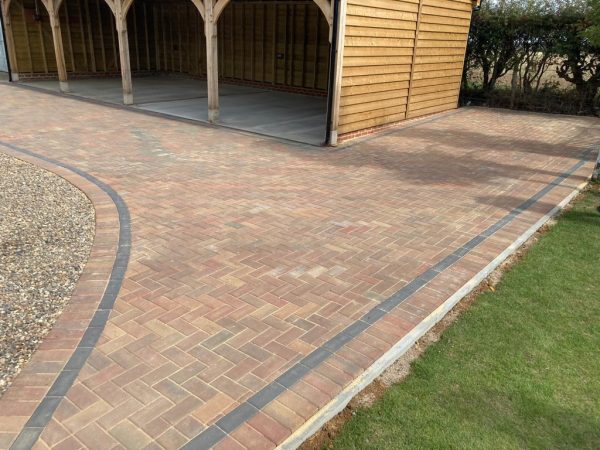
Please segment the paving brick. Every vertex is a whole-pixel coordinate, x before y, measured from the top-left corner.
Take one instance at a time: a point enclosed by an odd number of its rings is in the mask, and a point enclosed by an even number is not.
[[[290,435],[291,431],[276,420],[261,412],[257,414],[248,421],[248,425],[249,425],[275,444],[282,442]]]
[[[109,433],[125,447],[128,449],[142,449],[151,442],[151,438],[139,430],[140,429],[130,422],[125,420],[109,430]]]
[[[583,150],[600,139],[600,125],[592,119],[473,109],[416,122],[336,151],[308,149],[266,138],[191,125],[22,90],[0,85],[0,114],[7,112],[0,139],[84,169],[123,195],[132,219],[133,240],[126,278],[102,336],[75,383],[61,403],[40,442],[55,448],[81,448],[93,446],[93,436],[110,436],[121,448],[153,446],[178,448],[254,393],[258,392],[307,355],[511,211],[576,163]],[[252,420],[256,428],[244,423],[218,445],[268,449],[284,439],[438,306],[588,175],[593,164],[589,162],[561,186],[557,186],[540,202],[432,280],[386,317],[336,351],[334,357],[294,383]],[[63,168],[41,161],[84,190],[97,207],[97,242],[73,300],[32,362],[22,372],[0,402],[0,439],[9,439],[39,402],[40,394],[49,388],[94,312],[103,289],[99,286],[114,264],[119,222],[115,205],[98,186]],[[39,124],[29,131],[22,123]],[[161,155],[151,151],[160,142]]]

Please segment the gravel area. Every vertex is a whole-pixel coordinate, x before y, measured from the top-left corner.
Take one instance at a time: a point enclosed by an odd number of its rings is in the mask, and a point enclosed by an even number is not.
[[[87,260],[92,245],[95,226],[95,216],[93,206],[84,194],[65,180],[51,173],[19,160],[0,153],[0,397],[7,388],[11,381],[29,359],[51,328],[67,303]]]

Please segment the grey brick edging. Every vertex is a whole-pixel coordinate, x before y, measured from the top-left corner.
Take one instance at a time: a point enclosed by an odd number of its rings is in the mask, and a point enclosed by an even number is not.
[[[98,187],[107,194],[116,206],[119,220],[119,236],[116,257],[110,275],[109,280],[96,311],[77,347],[41,402],[35,410],[9,449],[14,450],[31,449],[38,440],[41,434],[50,421],[59,404],[71,387],[92,352],[106,325],[121,287],[129,261],[131,244],[131,225],[129,212],[126,204],[120,195],[108,185],[84,171],[67,164],[35,153],[31,151],[12,144],[0,141],[1,145],[15,152],[35,158],[70,171],[80,176]]]

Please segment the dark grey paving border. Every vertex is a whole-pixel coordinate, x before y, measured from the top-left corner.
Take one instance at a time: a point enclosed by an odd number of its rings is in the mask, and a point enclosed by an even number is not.
[[[336,351],[374,324],[452,265],[461,259],[481,243],[519,216],[588,162],[590,155],[599,146],[596,144],[591,146],[579,156],[579,161],[567,171],[559,175],[555,179],[534,195],[511,211],[504,217],[417,277],[389,298],[385,300],[293,366],[261,390],[184,445],[181,450],[203,450],[211,448],[242,424],[251,418],[265,406],[297,382],[310,371],[326,360]]]
[[[12,144],[0,141],[0,145],[16,152],[28,155],[71,171],[93,183],[105,192],[114,203],[117,209],[119,220],[119,236],[117,252],[108,283],[96,312],[72,355],[44,398],[31,416],[10,448],[12,450],[23,450],[32,448],[49,422],[59,404],[73,384],[77,376],[90,355],[104,329],[115,302],[125,275],[130,255],[131,241],[131,228],[129,211],[126,204],[119,194],[106,184],[89,174],[72,166],[35,153]]]

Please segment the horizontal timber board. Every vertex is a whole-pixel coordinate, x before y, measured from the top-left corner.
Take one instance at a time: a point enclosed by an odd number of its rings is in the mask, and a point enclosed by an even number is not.
[[[354,16],[359,16],[375,18],[405,20],[412,21],[416,21],[417,18],[418,6],[416,5],[410,8],[406,8],[406,10],[395,10],[395,11],[380,9],[375,9],[361,6],[347,5],[347,17]]]
[[[425,48],[446,49],[444,48],[451,49],[453,48],[458,49],[464,49],[465,45],[464,39],[459,41],[454,41],[432,40],[418,39],[417,44],[417,48]]]
[[[376,18],[361,16],[355,16],[349,15],[346,19],[346,30],[350,27],[365,27],[372,28],[395,29],[403,29],[416,30],[416,20],[389,19],[383,18]]]
[[[384,38],[362,37],[348,36],[345,41],[345,47],[381,47],[388,48],[407,47],[412,48],[414,45],[414,38],[407,39],[393,38]]]
[[[419,0],[347,0],[348,7],[367,7],[372,9],[393,11],[402,10],[406,8],[414,9],[418,9]]]
[[[349,123],[341,126],[338,129],[339,134],[343,134],[379,126],[386,125],[393,123],[400,122],[406,118],[406,112],[398,114],[392,114],[367,120],[360,122]]]
[[[427,72],[445,70],[445,71],[450,70],[456,70],[458,69],[462,71],[463,67],[463,61],[458,61],[456,62],[444,62],[424,64],[425,63],[419,63],[415,64],[415,72]]]
[[[422,19],[419,28],[420,33],[427,32],[433,32],[440,33],[438,32],[450,33],[467,34],[469,31],[469,24],[463,25],[444,25],[437,23],[430,23]]]
[[[459,41],[463,42],[466,40],[468,33],[468,29],[461,33],[451,33],[431,32],[419,30],[419,39],[428,40],[441,41],[439,40],[446,41]]]
[[[393,91],[403,89],[407,89],[409,86],[409,81],[408,80],[404,81],[384,83],[376,83],[357,86],[342,86],[341,91],[342,98],[343,97],[368,93],[385,92]]]
[[[408,81],[410,78],[410,73],[408,72],[406,73],[395,73],[391,74],[371,75],[348,77],[343,77],[342,86],[347,86],[370,85],[382,83],[394,82],[403,81]]]
[[[459,18],[446,16],[442,16],[429,14],[422,14],[422,22],[424,19],[424,23],[431,24],[436,24],[452,26],[457,26],[464,27],[469,30],[470,26],[470,16],[465,18]]]
[[[343,113],[342,117],[350,115],[354,115],[354,118],[356,118],[358,113],[362,113],[366,112],[375,111],[386,108],[392,107],[405,106],[408,100],[406,96],[403,97],[391,98],[368,103],[363,103],[351,105],[347,105],[342,109]]]
[[[376,118],[392,115],[398,114],[406,112],[406,104],[403,105],[381,108],[369,111],[346,115],[343,114],[343,109],[341,112],[340,121],[340,125],[344,125],[350,123],[360,122]]]
[[[367,66],[345,67],[343,72],[345,77],[360,76],[367,75],[378,75],[400,73],[411,73],[411,65],[397,65],[387,64],[389,65],[371,66]]]
[[[412,92],[413,97],[418,95],[432,93],[436,93],[458,88],[460,85],[460,83],[455,81],[453,82],[445,83],[441,84],[424,86],[417,87],[413,87]]]
[[[411,111],[408,114],[408,118],[414,118],[436,113],[452,110],[457,108],[457,102],[454,102],[441,105],[423,109]]]
[[[449,17],[465,19],[470,20],[471,16],[471,11],[461,11],[445,8],[436,7],[432,6],[422,6],[422,15],[429,15],[443,17]]]
[[[388,64],[412,64],[412,56],[407,55],[405,56],[387,56],[363,57],[365,56],[357,57],[350,57],[346,56],[344,59],[343,64],[344,67],[353,67],[376,66]]]
[[[453,69],[432,71],[419,72],[415,72],[413,77],[413,81],[417,81],[431,79],[448,77],[461,76],[462,74],[462,68],[457,69]]]
[[[442,105],[446,105],[451,103],[456,104],[458,97],[456,90],[452,95],[448,95],[444,97],[436,98],[436,99],[417,102],[410,101],[410,111],[414,111],[436,107]]]
[[[381,92],[367,92],[369,93],[342,96],[340,104],[343,108],[344,107],[357,104],[374,102],[391,98],[399,98],[408,96],[408,89],[399,89],[395,90],[388,90]]]
[[[433,86],[451,83],[452,82],[456,82],[460,83],[462,74],[462,72],[457,76],[444,76],[437,78],[426,78],[417,80],[413,80],[413,87]]]
[[[424,5],[456,10],[462,11],[471,12],[473,7],[471,3],[463,2],[452,0],[424,0]]]
[[[415,94],[413,90],[410,100],[411,107],[416,104],[428,101],[433,100],[451,97],[455,97],[457,92],[458,85],[449,85],[449,87],[443,90],[436,91],[429,93],[419,94]]]
[[[345,47],[344,52],[344,56],[359,56],[363,57],[376,56],[404,56],[413,54],[413,48],[409,47]]]
[[[452,55],[432,55],[416,56],[415,61],[416,64],[448,63],[459,62],[462,64],[464,63],[464,52],[462,52]]]
[[[406,112],[399,114],[391,114],[387,116],[377,117],[373,119],[366,120],[362,122],[357,122],[346,124],[338,128],[339,134],[352,133],[353,131],[357,131],[389,124],[399,122],[406,119]]]
[[[350,36],[357,37],[389,38],[415,39],[415,28],[409,29],[394,29],[380,28],[360,27],[348,26],[346,29],[346,39]]]

